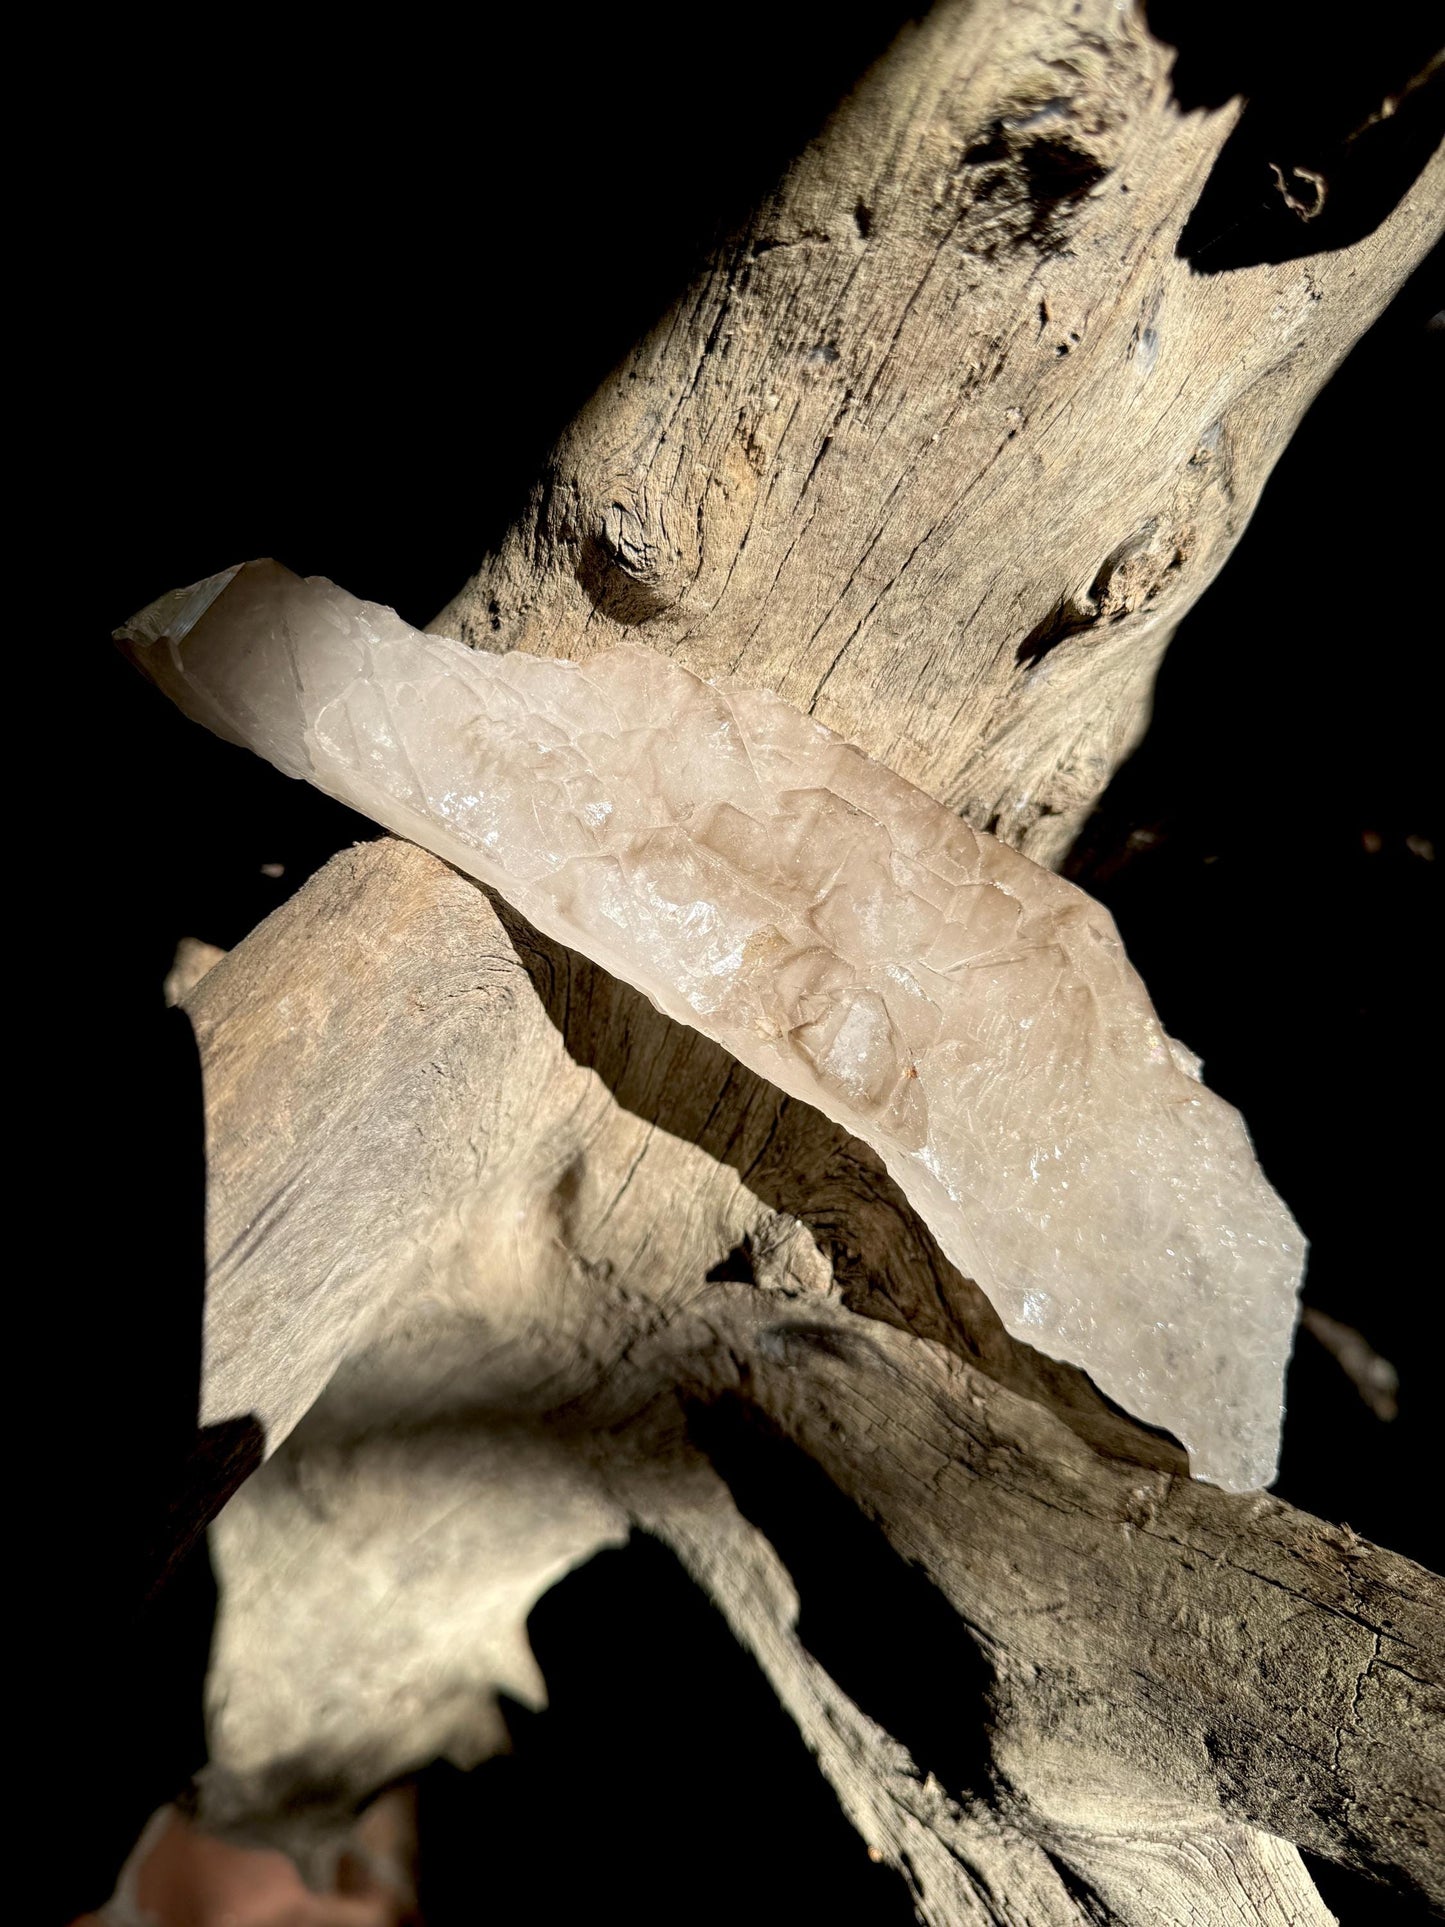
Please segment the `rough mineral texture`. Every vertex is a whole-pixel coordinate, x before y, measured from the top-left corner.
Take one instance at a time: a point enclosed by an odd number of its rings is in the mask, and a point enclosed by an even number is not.
[[[189,714],[494,886],[537,926],[646,992],[664,1012],[715,1037],[742,1062],[870,1142],[958,1267],[979,1283],[1014,1334],[1087,1370],[1107,1395],[1187,1445],[1195,1472],[1229,1488],[1253,1489],[1271,1478],[1304,1241],[1258,1169],[1240,1116],[1200,1084],[1197,1065],[1165,1035],[1104,911],[1082,893],[991,838],[773,695],[705,682],[644,647],[621,647],[583,664],[488,653],[415,632],[391,612],[269,562],[248,564],[161,599],[118,633],[134,658]]]

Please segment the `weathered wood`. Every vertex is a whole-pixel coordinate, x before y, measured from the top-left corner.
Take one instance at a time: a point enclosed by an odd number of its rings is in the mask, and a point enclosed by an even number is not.
[[[529,1604],[567,1566],[641,1521],[670,1541],[758,1658],[869,1842],[904,1871],[927,1921],[1321,1921],[1294,1842],[1440,1899],[1440,1581],[1268,1499],[1231,1499],[1187,1482],[1178,1449],[1115,1414],[1082,1378],[1008,1340],[981,1294],[951,1270],[867,1151],[412,849],[386,841],[344,855],[185,995],[205,1059],[210,1137],[211,1276],[204,1418],[260,1418],[274,1459],[231,1501],[214,1534],[223,1585],[205,1811],[322,1852],[321,1792],[335,1811],[440,1751],[471,1760],[501,1740],[489,1691],[535,1692],[520,1631]],[[1237,112],[1174,107],[1169,54],[1131,8],[948,0],[900,39],[757,213],[564,435],[520,522],[437,624],[483,646],[582,656],[625,636],[779,691],[979,823],[1052,863],[1140,730],[1166,636],[1227,556],[1299,414],[1439,231],[1441,155],[1375,230],[1337,252],[1199,276],[1175,249]],[[945,1686],[956,1663],[973,1680],[982,1777],[951,1785],[935,1741],[889,1730],[804,1648],[780,1554],[698,1443],[734,1407],[766,1419],[770,1452],[801,1454],[946,1604],[949,1652],[922,1643],[907,1614],[856,1634]]]
[[[1438,1902],[1445,1893],[1445,1584],[1418,1566],[1263,1496],[1239,1499],[1167,1473],[1143,1473],[1093,1456],[1037,1407],[1023,1414],[1014,1399],[960,1364],[891,1331],[851,1357],[832,1335],[821,1345],[804,1331],[794,1346],[747,1353],[749,1395],[879,1523],[899,1552],[932,1576],[995,1664],[989,1721],[996,1769],[1033,1818],[1068,1832],[1165,1833],[1172,1818],[1221,1806],[1226,1813],[1369,1872],[1399,1873]]]
[[[711,673],[774,689],[935,795],[1047,863],[1062,857],[1087,809],[1144,726],[1154,674],[1170,631],[1229,555],[1277,458],[1318,388],[1441,232],[1445,163],[1439,155],[1386,223],[1335,254],[1200,276],[1175,250],[1239,107],[1179,113],[1169,97],[1171,54],[1132,7],[947,0],[901,36],[779,188],[592,401],[559,444],[522,520],[434,626],[482,645],[581,658],[625,634]]]
[[[1045,1927],[1090,1927],[1102,1917],[1146,1927],[1174,1919],[1238,1922],[1240,1927],[1304,1927],[1331,1922],[1292,1844],[1248,1827],[1154,1816],[1152,1826],[1137,1806],[1112,1830],[1103,1811],[1084,1829],[1045,1824],[1016,1799],[1012,1807],[971,1794],[956,1799],[931,1772],[924,1776],[907,1751],[848,1700],[804,1646],[796,1630],[797,1598],[770,1542],[739,1517],[724,1492],[692,1507],[675,1496],[656,1526],[727,1616],[740,1641],[754,1654],[872,1852],[902,1869],[923,1919],[984,1924],[1015,1917]]]
[[[274,1445],[301,1405],[313,1409],[220,1520],[215,1549],[226,1592],[215,1670],[212,1818],[277,1813],[327,1787],[345,1803],[440,1751],[485,1751],[487,1679],[519,1692],[515,1645],[529,1604],[563,1568],[640,1518],[688,1543],[688,1564],[706,1577],[688,1408],[739,1393],[828,1475],[947,1598],[988,1670],[987,1713],[995,1821],[1088,1885],[1099,1855],[1181,1865],[1229,1825],[1264,1830],[1429,1893],[1440,1893],[1445,1587],[1413,1565],[1265,1497],[1233,1498],[1180,1476],[1122,1419],[1099,1452],[1083,1404],[1057,1411],[1011,1340],[981,1352],[970,1327],[975,1300],[868,1158],[833,1125],[733,1066],[690,1086],[673,1074],[696,1040],[574,954],[537,939],[463,878],[417,850],[385,840],[341,856],[190,993],[227,1218],[253,1231],[212,1288],[210,1415],[232,1417],[257,1393],[248,1358],[285,1356],[290,1377],[269,1413]],[[615,1093],[577,1055],[589,1039],[645,1035],[658,1053]],[[329,1062],[365,1067],[365,1103],[312,1111],[318,1048]],[[311,1180],[277,1206],[291,1120],[312,1148]],[[355,1167],[365,1167],[376,1224],[358,1239],[353,1198]],[[386,1678],[428,1676],[443,1683],[388,1710]],[[224,1150],[271,1134],[275,1160],[227,1164]],[[371,1601],[405,1583],[408,1603],[378,1628]],[[908,1652],[914,1634],[903,1625],[863,1631]],[[777,1172],[796,1172],[802,1210],[787,1209]],[[321,1261],[328,1289],[308,1302],[303,1283]],[[863,1290],[859,1252],[886,1252]],[[486,1602],[480,1570],[510,1575]],[[221,1335],[242,1326],[249,1346],[227,1351]],[[290,1626],[303,1642],[283,1667]]]

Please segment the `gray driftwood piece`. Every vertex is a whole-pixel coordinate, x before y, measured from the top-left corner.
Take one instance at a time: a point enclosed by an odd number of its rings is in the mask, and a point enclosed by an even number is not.
[[[341,856],[185,995],[206,1066],[212,1253],[204,1417],[260,1416],[271,1455],[214,1527],[223,1588],[203,1812],[323,1857],[350,1805],[439,1752],[474,1761],[504,1742],[492,1695],[539,1696],[525,1613],[561,1572],[639,1525],[669,1542],[759,1661],[868,1845],[902,1870],[928,1923],[1324,1922],[1299,1846],[1442,1901],[1442,1584],[1419,1567],[1265,1497],[1230,1498],[1185,1478],[1177,1449],[1128,1425],[1077,1375],[1012,1344],[863,1148],[418,851],[386,839]],[[624,634],[779,691],[1040,860],[1053,861],[1146,719],[1151,678],[1172,626],[1225,558],[1303,407],[1432,241],[1445,179],[1440,156],[1377,231],[1338,253],[1200,277],[1174,247],[1236,111],[1180,113],[1169,98],[1169,55],[1128,8],[979,2],[944,6],[907,31],[766,205],[568,431],[516,530],[437,624],[482,645],[581,655]],[[762,1453],[813,1466],[944,1609],[947,1636],[922,1646],[914,1622],[858,1625],[856,1637],[949,1709],[954,1727],[886,1732],[799,1641],[796,1580],[734,1470]]]

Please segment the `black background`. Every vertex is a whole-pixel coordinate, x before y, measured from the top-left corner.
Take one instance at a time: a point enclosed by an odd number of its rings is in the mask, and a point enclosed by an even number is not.
[[[44,423],[44,457],[19,478],[59,542],[37,637],[42,704],[63,704],[75,765],[40,838],[38,908],[18,1029],[40,1032],[39,1190],[14,1206],[42,1231],[22,1281],[52,1316],[35,1365],[46,1416],[33,1431],[48,1513],[22,1564],[42,1613],[37,1657],[55,1802],[71,1819],[43,1870],[44,1918],[98,1902],[142,1819],[201,1759],[199,1699],[212,1593],[202,1548],[158,1578],[157,1554],[193,1446],[202,1186],[196,1070],[183,1020],[160,1007],[159,984],[181,935],[232,945],[333,851],[370,827],[181,721],[107,647],[109,628],[162,590],[266,553],[428,621],[505,524],[559,426],[675,293],[714,234],[756,197],[903,16],[881,7],[863,25],[744,0],[701,60],[673,10],[347,28],[323,40],[262,16],[236,16],[201,47],[136,27],[93,46],[66,125],[84,166],[55,178],[57,266],[34,295],[55,371],[23,371]],[[1439,875],[1438,724],[1441,393],[1441,293],[1423,271],[1320,398],[1233,559],[1181,630],[1162,676],[1154,729],[1091,825],[1079,874],[1112,907],[1168,1026],[1203,1054],[1208,1080],[1245,1110],[1266,1167],[1313,1241],[1308,1300],[1361,1329],[1401,1369],[1401,1417],[1381,1425],[1318,1345],[1302,1337],[1292,1371],[1280,1492],[1399,1550],[1437,1562],[1438,1363],[1421,1338],[1436,1296],[1438,998],[1433,920]],[[729,1872],[694,1918],[796,1919],[803,1904],[850,1919],[907,1919],[898,1882],[868,1865],[715,1619],[656,1550],[639,1549],[564,1584],[533,1627],[557,1710],[518,1729],[519,1753],[472,1786],[433,1776],[433,1853],[496,1896],[522,1892],[562,1832],[637,1920],[668,1919],[671,1884],[710,1856]],[[645,1839],[620,1803],[628,1763],[647,1762],[702,1803],[665,1805]],[[783,1828],[793,1878],[775,1874]]]

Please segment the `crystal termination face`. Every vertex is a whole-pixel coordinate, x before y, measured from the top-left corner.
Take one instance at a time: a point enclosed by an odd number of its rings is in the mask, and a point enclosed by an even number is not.
[[[1166,1037],[1106,913],[1085,894],[961,819],[776,696],[701,680],[645,647],[627,645],[583,663],[483,652],[414,631],[391,611],[261,561],[159,600],[117,633],[128,653],[187,713],[494,887],[539,928],[646,993],[661,1011],[706,1033],[754,1071],[871,1144],[956,1266],[983,1287],[1014,1335],[1087,1371],[1109,1398],[1186,1445],[1195,1473],[1233,1490],[1256,1489],[1273,1477],[1304,1240],[1262,1175],[1239,1114],[1201,1084],[1190,1055]]]

